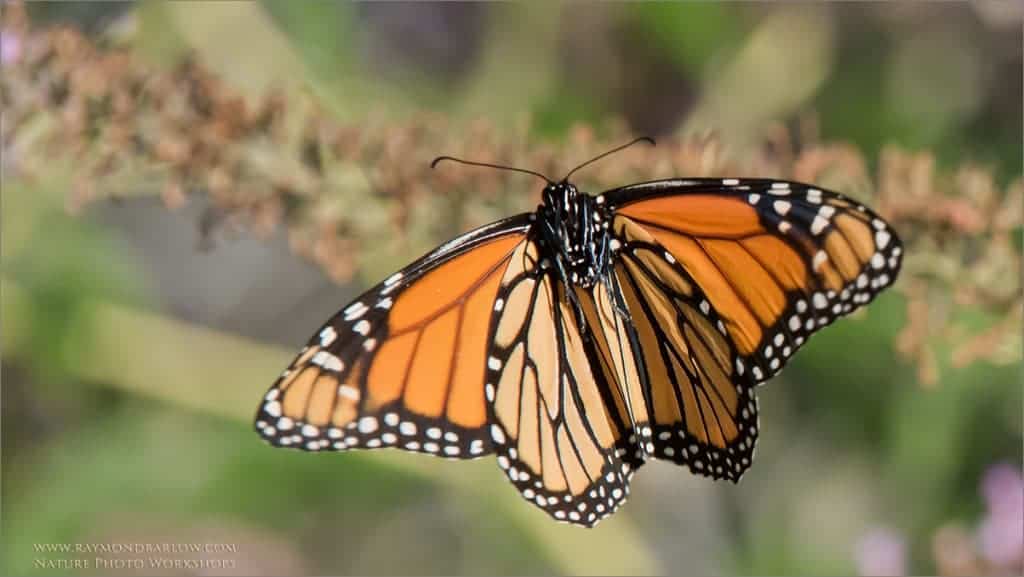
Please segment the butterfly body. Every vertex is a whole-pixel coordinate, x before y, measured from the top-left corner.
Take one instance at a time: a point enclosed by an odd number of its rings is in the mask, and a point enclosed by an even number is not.
[[[590,195],[580,192],[572,183],[560,182],[547,185],[542,193],[543,202],[538,208],[540,241],[546,253],[553,258],[563,282],[586,288],[607,277],[610,253],[607,215]]]
[[[897,278],[903,249],[893,230],[869,209],[842,195],[800,183],[754,179],[673,179],[626,186],[590,197],[567,181],[547,183],[537,210],[488,225],[450,241],[374,287],[327,321],[267,393],[256,416],[256,432],[273,445],[314,451],[393,447],[451,458],[475,458],[491,454],[522,496],[558,520],[590,527],[619,508],[628,494],[630,477],[649,459],[671,460],[696,474],[737,481],[752,463],[759,425],[754,387],[777,374],[811,334],[870,301]]]

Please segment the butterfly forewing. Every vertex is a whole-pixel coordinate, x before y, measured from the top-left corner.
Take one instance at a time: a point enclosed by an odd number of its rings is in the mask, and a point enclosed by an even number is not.
[[[524,241],[527,222],[525,215],[482,228],[445,245],[376,286],[329,320],[313,338],[267,393],[256,417],[256,430],[273,445],[315,450],[392,447],[456,458],[474,458],[492,452],[483,389],[490,318],[501,279],[515,249]]]
[[[797,183],[762,180],[705,180],[656,181],[607,192],[607,202],[617,208],[616,230],[640,228],[669,253],[707,297],[710,307],[723,321],[728,337],[738,353],[735,369],[738,376],[750,375],[758,383],[776,374],[812,333],[871,301],[877,293],[895,281],[902,255],[902,244],[886,223],[866,207],[838,194]]]

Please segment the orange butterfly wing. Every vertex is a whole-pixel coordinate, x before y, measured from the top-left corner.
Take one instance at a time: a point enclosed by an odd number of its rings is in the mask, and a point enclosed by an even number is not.
[[[619,508],[629,493],[629,480],[641,462],[634,458],[635,440],[630,438],[632,424],[624,408],[612,365],[599,354],[589,332],[581,332],[579,319],[548,260],[540,256],[536,242],[532,238],[518,247],[501,283],[488,364],[486,395],[491,402],[492,438],[500,466],[524,498],[558,520],[590,527]],[[581,292],[588,311],[594,311],[600,305]]]
[[[774,376],[812,333],[871,300],[897,277],[903,248],[894,232],[869,209],[839,194],[788,181],[696,179],[661,181],[630,186],[605,193],[600,200],[615,210],[612,226],[616,238],[615,273],[639,342],[632,352],[643,372],[647,413],[636,416],[644,453],[686,464],[696,473],[737,480],[751,463],[758,426],[753,386]]]
[[[256,432],[273,445],[313,450],[392,447],[456,458],[475,458],[491,452],[484,392],[485,363],[490,322],[500,281],[516,247],[523,243],[529,215],[521,215],[473,231],[442,246],[370,290],[329,320],[316,334],[266,394],[255,419]]]

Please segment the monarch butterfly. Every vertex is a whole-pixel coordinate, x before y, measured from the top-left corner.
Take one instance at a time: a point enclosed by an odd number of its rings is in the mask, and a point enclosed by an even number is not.
[[[891,227],[868,208],[838,193],[795,182],[759,179],[669,179],[629,185],[590,197],[568,181],[574,171],[624,146],[582,164],[557,182],[529,170],[495,166],[536,175],[546,181],[538,210],[497,221],[447,242],[376,285],[327,321],[265,395],[255,420],[255,430],[272,445],[313,451],[392,447],[464,460],[495,454],[500,467],[523,496],[557,520],[590,527],[623,505],[633,473],[650,458],[671,460],[697,474],[737,481],[751,464],[759,426],[754,386],[776,375],[811,334],[871,300],[897,277],[903,247]]]

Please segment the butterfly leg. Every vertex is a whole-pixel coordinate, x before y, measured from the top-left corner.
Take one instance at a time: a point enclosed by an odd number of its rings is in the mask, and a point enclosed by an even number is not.
[[[600,273],[600,281],[612,297],[612,304],[617,314],[627,322],[631,322],[631,317],[627,308],[623,297],[618,289],[615,278],[610,265],[610,247],[609,236],[605,235],[602,241],[600,253],[598,256],[598,262],[603,263]]]
[[[554,259],[557,267],[562,286],[565,287],[565,292],[569,300],[573,307],[579,329],[581,334],[586,334],[586,324],[582,305],[575,291],[571,288],[573,285],[570,281],[568,273],[565,268],[564,263],[559,259]]]
[[[617,280],[612,272],[608,270],[607,274],[603,275],[601,281],[605,286],[608,294],[612,295],[612,304],[617,315],[621,317],[626,323],[632,323],[632,318],[629,312],[623,296],[619,289]]]

